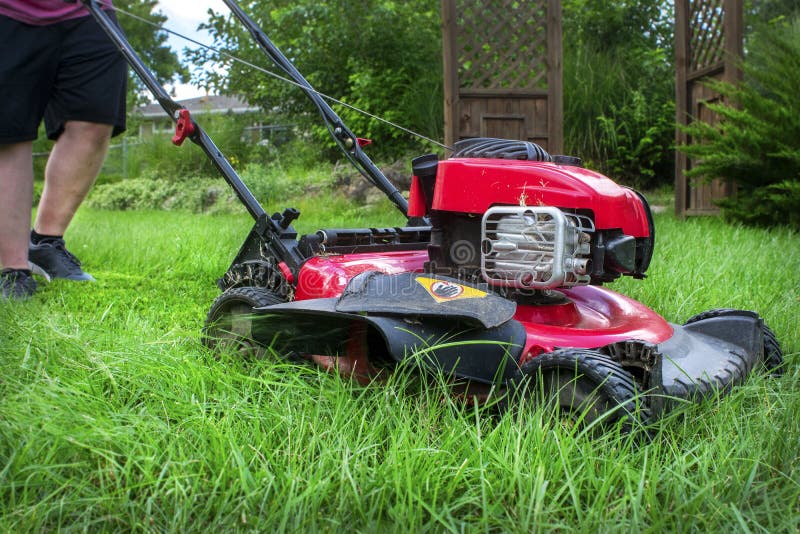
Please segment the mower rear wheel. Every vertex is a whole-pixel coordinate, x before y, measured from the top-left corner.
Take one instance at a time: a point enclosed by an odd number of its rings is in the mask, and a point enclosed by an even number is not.
[[[784,361],[782,349],[774,333],[762,319],[763,347],[763,355],[762,364],[764,369],[772,376],[779,376],[783,374],[783,361]],[[702,312],[691,317],[686,321],[685,325],[709,318],[717,317],[734,313],[741,311],[740,310],[724,308],[713,309]]]
[[[634,376],[604,354],[594,350],[582,349],[560,349],[536,357],[524,364],[517,372],[514,382],[514,393],[519,400],[524,397],[533,398],[558,411],[560,415],[581,426],[587,426],[597,422],[602,426],[608,426],[621,421],[628,432],[640,424],[648,424],[651,420],[651,413],[636,384]]]
[[[253,309],[284,302],[285,301],[266,288],[256,287],[234,287],[223,292],[213,303],[208,313],[205,323],[202,341],[207,347],[218,352],[229,351],[237,353],[243,357],[250,358],[263,358],[266,353],[266,347],[258,343],[253,337],[252,325],[253,321]]]

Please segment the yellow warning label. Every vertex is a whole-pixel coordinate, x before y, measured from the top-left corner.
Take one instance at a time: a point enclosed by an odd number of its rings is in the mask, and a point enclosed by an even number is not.
[[[471,287],[448,281],[424,277],[417,277],[415,280],[429,293],[434,300],[440,303],[465,298],[483,298],[487,296],[486,292]]]

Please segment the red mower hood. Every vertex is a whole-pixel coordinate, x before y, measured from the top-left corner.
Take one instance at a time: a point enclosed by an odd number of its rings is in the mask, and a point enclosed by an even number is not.
[[[460,213],[482,214],[491,207],[503,205],[552,206],[564,209],[583,209],[592,211],[597,229],[619,228],[627,235],[638,237],[648,237],[649,233],[646,209],[638,195],[631,189],[618,185],[603,175],[583,168],[536,161],[467,158],[454,158],[439,162],[436,179],[432,209]]]

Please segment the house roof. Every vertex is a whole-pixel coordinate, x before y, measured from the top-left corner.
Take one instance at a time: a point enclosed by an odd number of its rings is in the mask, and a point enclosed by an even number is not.
[[[210,95],[176,101],[179,105],[188,109],[192,114],[215,113],[230,113],[237,114],[258,111],[260,108],[251,105],[241,97],[237,96],[211,95]],[[146,105],[137,107],[135,112],[145,118],[159,118],[165,116],[165,112],[158,103],[151,103]]]

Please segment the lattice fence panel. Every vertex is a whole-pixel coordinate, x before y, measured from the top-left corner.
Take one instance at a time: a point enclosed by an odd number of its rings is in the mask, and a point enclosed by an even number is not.
[[[467,30],[457,33],[459,87],[477,89],[546,89],[548,68],[547,61],[547,0],[520,1],[516,0],[491,0],[487,1],[457,0],[456,5],[460,28]]]
[[[711,67],[724,61],[725,48],[724,23],[724,11],[723,0],[703,0],[689,3],[689,53],[690,59],[689,66],[690,70],[697,71]]]
[[[556,153],[561,150],[563,135],[561,24],[561,0],[442,0],[445,88],[445,142],[450,145],[459,139],[475,137],[501,137],[533,141]]]

